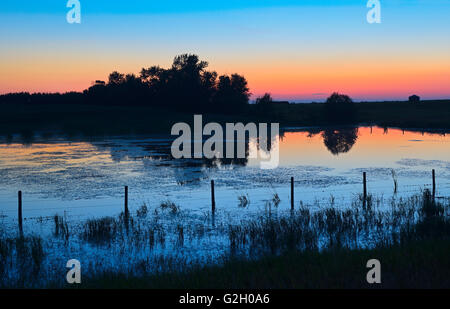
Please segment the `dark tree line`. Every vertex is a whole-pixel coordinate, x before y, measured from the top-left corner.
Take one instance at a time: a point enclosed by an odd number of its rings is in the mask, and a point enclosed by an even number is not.
[[[51,104],[81,104],[115,106],[148,106],[183,112],[233,114],[250,114],[260,117],[278,120],[280,111],[291,111],[283,106],[290,103],[274,101],[269,92],[257,98],[254,107],[249,106],[250,93],[247,81],[243,76],[236,74],[218,76],[217,72],[207,70],[209,64],[205,61],[201,61],[197,55],[189,54],[183,54],[175,57],[171,66],[167,69],[157,66],[142,69],[139,74],[125,74],[115,71],[110,74],[107,81],[97,81],[90,87],[82,92],[56,93],[16,93],[0,96],[0,103]],[[333,93],[324,104],[321,116],[326,123],[333,124],[346,124],[355,122],[357,114],[356,106],[349,96],[337,93]]]
[[[198,112],[203,111],[230,113],[240,112],[249,102],[250,93],[246,79],[238,74],[218,76],[216,72],[207,70],[208,63],[200,60],[197,55],[184,54],[175,57],[172,66],[167,69],[156,66],[142,69],[139,76],[132,74],[127,75],[117,72],[110,73],[107,83],[98,83],[83,92],[89,102],[100,104],[139,105],[169,107],[177,110]]]
[[[80,104],[103,105],[148,106],[161,107],[178,111],[201,112],[241,113],[249,103],[250,94],[247,81],[243,76],[236,74],[219,76],[216,72],[207,70],[208,63],[200,60],[198,55],[184,54],[175,57],[172,66],[167,69],[156,66],[142,69],[139,75],[131,74],[123,74],[116,71],[111,73],[107,81],[96,81],[94,85],[82,92],[72,92],[63,94],[55,93],[14,93],[0,96],[0,102],[10,103],[49,104]]]

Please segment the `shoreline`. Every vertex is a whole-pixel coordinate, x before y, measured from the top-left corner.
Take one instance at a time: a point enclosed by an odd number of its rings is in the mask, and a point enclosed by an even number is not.
[[[193,123],[193,114],[201,114],[201,112],[179,112],[167,109],[142,106],[115,106],[72,104],[30,104],[0,103],[0,135],[16,134],[29,135],[36,131],[61,132],[68,135],[81,134],[87,136],[95,136],[124,134],[169,133],[173,124],[177,122]],[[312,103],[272,106],[270,110],[261,113],[256,105],[248,105],[244,112],[237,114],[203,113],[204,122],[216,122],[220,123],[233,122],[253,122],[280,123],[280,127],[289,128],[339,127],[346,126],[373,126],[397,128],[415,131],[429,131],[446,133],[450,132],[450,100],[441,101],[424,101],[420,103],[400,102],[392,102],[392,104],[374,103],[358,103],[357,118],[353,123],[330,123],[325,117],[322,103]]]

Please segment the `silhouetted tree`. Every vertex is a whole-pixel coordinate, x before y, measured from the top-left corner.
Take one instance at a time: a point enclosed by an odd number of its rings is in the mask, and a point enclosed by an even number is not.
[[[143,68],[140,73],[140,78],[142,82],[143,83],[147,84],[148,87],[152,87],[157,86],[163,77],[163,74],[166,70],[158,66],[153,66],[147,69]]]
[[[217,109],[222,112],[232,114],[241,112],[248,103],[249,101],[250,94],[247,81],[244,77],[234,73],[231,77],[227,75],[223,75],[219,77],[219,81],[217,87],[217,91],[214,102]]]
[[[131,74],[125,74],[115,71],[109,75],[107,83],[96,81],[91,87],[76,95],[64,94],[64,100],[61,94],[18,94],[14,96],[3,96],[3,101],[38,102],[43,101],[47,103],[58,102],[67,100],[71,102],[104,105],[135,105],[160,106],[176,110],[192,112],[210,112],[239,113],[248,103],[250,95],[246,79],[242,76],[235,74],[228,76],[224,75],[219,78],[216,72],[207,70],[208,62],[200,60],[197,55],[183,54],[175,57],[170,68],[166,69],[159,66],[152,66],[141,70],[138,76]]]
[[[354,103],[350,97],[346,95],[342,95],[338,93],[333,93],[327,100],[325,104],[325,115],[328,121],[335,123],[351,123],[355,121],[356,117],[356,108]]]
[[[273,102],[273,100],[270,94],[271,93],[265,93],[262,97],[258,97],[256,100],[256,104],[269,104]]]
[[[169,91],[165,94],[167,98],[173,106],[179,109],[191,111],[200,111],[208,105],[209,101],[208,92],[204,90],[203,79],[203,75],[208,65],[207,61],[200,61],[199,57],[196,55],[183,54],[175,57],[167,81],[167,87]]]
[[[109,76],[108,81],[108,85],[115,86],[122,84],[125,80],[125,75],[120,73],[116,71],[113,71]]]
[[[209,72],[211,71],[206,71],[202,74],[201,79],[202,88],[204,93],[205,94],[202,94],[208,98],[208,104],[212,103],[212,99],[215,94],[217,90],[216,86],[217,84],[217,79],[218,75],[215,71]]]
[[[408,98],[408,99],[410,103],[419,103],[421,99],[420,96],[417,95],[413,95]]]
[[[256,109],[259,115],[262,116],[273,115],[274,108],[275,106],[271,103],[273,103],[273,99],[269,93],[265,93],[262,97],[258,97],[256,100]]]

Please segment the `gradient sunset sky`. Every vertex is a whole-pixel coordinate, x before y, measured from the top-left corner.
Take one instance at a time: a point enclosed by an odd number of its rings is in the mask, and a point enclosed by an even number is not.
[[[142,67],[154,65],[169,66],[176,54],[194,53],[210,63],[210,69],[222,74],[240,73],[248,79],[253,97],[269,92],[277,99],[287,99],[293,101],[323,101],[330,93],[337,91],[348,94],[356,100],[377,100],[404,99],[414,93],[426,99],[450,98],[450,0],[382,0],[382,24],[367,24],[367,0],[229,0],[225,1],[131,0],[124,1],[96,0],[81,0],[82,12],[82,24],[68,24],[66,20],[66,0],[46,0],[36,1],[0,0],[0,93],[24,91],[35,92],[61,92],[86,89],[97,79],[106,80],[109,73],[115,70],[125,73],[138,73]]]

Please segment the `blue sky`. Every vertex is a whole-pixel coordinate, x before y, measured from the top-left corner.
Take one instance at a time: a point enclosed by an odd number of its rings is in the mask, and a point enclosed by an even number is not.
[[[354,5],[360,5],[365,1],[357,0],[234,0],[220,1],[192,0],[188,1],[184,0],[166,0],[162,1],[146,0],[129,0],[125,1],[97,0],[81,0],[80,2],[84,10],[89,14],[97,14],[101,13],[108,14],[138,14],[179,13],[209,11],[215,11],[257,8],[292,6],[331,6]],[[59,13],[65,10],[66,1],[60,0],[43,0],[39,1],[9,0],[1,0],[0,7],[2,12],[15,13]],[[424,2],[415,0],[401,1],[391,0],[389,1],[407,3]]]
[[[344,91],[358,99],[390,99],[403,98],[412,92],[417,92],[426,98],[450,97],[450,0],[382,0],[382,24],[371,25],[366,22],[367,9],[365,0],[255,0],[207,1],[81,0],[82,22],[79,26],[66,23],[66,0],[23,1],[0,0],[0,93],[12,91],[64,91],[85,89],[94,79],[105,79],[109,72],[117,70],[127,73],[137,73],[141,68],[156,64],[168,67],[175,55],[186,52],[198,54],[210,63],[210,68],[221,74],[239,73],[246,76],[255,96],[267,91],[281,99],[304,100],[319,99],[314,94]],[[399,83],[396,89],[392,83]]]

